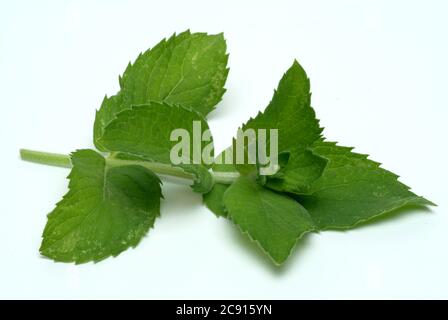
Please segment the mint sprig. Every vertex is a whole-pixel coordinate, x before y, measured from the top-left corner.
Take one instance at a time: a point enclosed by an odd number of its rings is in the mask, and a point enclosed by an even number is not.
[[[125,71],[119,79],[121,90],[111,97],[106,96],[96,115],[94,126],[94,144],[104,155],[92,150],[79,150],[70,155],[64,155],[27,150],[20,150],[22,159],[38,163],[71,168],[68,192],[49,215],[40,250],[42,254],[56,261],[82,263],[102,260],[110,256],[115,256],[130,247],[135,247],[152,226],[160,213],[161,183],[159,177],[171,176],[190,181],[194,192],[201,193],[205,203],[216,215],[230,220],[245,234],[259,245],[275,264],[283,264],[298,241],[307,233],[331,229],[349,229],[379,216],[409,205],[427,206],[433,203],[411,192],[407,186],[398,181],[398,177],[364,155],[353,153],[352,149],[326,141],[311,104],[310,81],[303,69],[296,60],[282,78],[267,109],[242,125],[242,129],[278,129],[278,167],[272,175],[264,175],[261,163],[220,163],[215,157],[215,164],[197,160],[193,153],[181,154],[186,163],[173,163],[171,153],[177,142],[171,139],[172,131],[181,128],[190,135],[195,135],[195,125],[199,125],[202,131],[210,129],[205,118],[221,99],[228,72],[226,46],[223,34],[211,35],[186,31],[159,43],[139,56]],[[208,141],[189,140],[188,147],[193,150],[208,149],[213,160],[213,139],[210,133]],[[235,149],[235,139],[230,148]],[[250,151],[246,144],[244,152]]]

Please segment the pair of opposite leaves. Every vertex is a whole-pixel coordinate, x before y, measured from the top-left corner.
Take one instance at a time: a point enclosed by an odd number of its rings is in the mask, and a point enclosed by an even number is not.
[[[42,254],[57,261],[81,263],[101,260],[110,256],[115,256],[130,247],[135,247],[152,226],[160,213],[161,183],[158,176],[138,163],[149,162],[171,165],[169,154],[175,142],[170,141],[170,134],[174,129],[183,128],[193,133],[193,121],[200,121],[203,130],[209,129],[205,117],[221,99],[225,91],[224,86],[228,74],[226,44],[222,34],[210,35],[186,31],[161,42],[138,57],[134,64],[129,64],[120,80],[120,91],[114,96],[105,98],[96,116],[94,127],[94,143],[98,150],[109,153],[107,158],[93,150],[78,150],[71,155],[72,168],[68,192],[49,215],[40,250]],[[242,129],[278,129],[278,148],[281,168],[274,176],[260,177],[255,165],[212,165],[213,171],[220,172],[238,171],[241,176],[229,185],[215,183],[207,165],[179,165],[180,169],[194,177],[193,190],[203,194],[204,202],[216,214],[230,219],[268,254],[277,265],[284,262],[299,239],[307,232],[329,229],[350,228],[359,223],[406,205],[432,205],[429,201],[412,193],[408,187],[397,181],[397,176],[383,169],[364,155],[354,153],[348,148],[324,141],[319,123],[311,106],[309,79],[296,60],[283,77],[266,110],[244,124]],[[114,159],[129,160],[127,165],[114,165]]]

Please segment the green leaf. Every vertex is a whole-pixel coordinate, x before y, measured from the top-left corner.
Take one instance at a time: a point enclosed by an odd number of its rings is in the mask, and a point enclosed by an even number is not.
[[[114,119],[118,113],[126,109],[128,109],[132,106],[124,106],[122,103],[123,97],[121,91],[115,95],[110,97],[105,96],[101,105],[100,109],[96,111],[95,119],[94,124],[94,143],[96,148],[101,151],[106,151],[99,141],[102,136],[104,132],[105,127]]]
[[[287,154],[288,158],[285,165],[280,165],[281,169],[278,173],[272,176],[267,176],[266,186],[274,190],[281,192],[285,192],[297,194],[306,194],[310,192],[310,188],[313,182],[317,180],[323,173],[328,161],[324,158],[315,154],[310,149],[300,150],[296,149]]]
[[[191,108],[205,116],[214,109],[215,105],[220,101],[225,91],[224,86],[228,72],[226,67],[228,59],[225,40],[222,34],[210,35],[203,33],[192,33],[187,31],[163,40],[153,48],[139,55],[134,64],[129,64],[120,80],[121,91],[114,96],[105,98],[101,107],[96,116],[94,130],[94,142],[98,149],[103,148],[99,142],[105,128],[116,116],[119,112],[130,108],[135,105],[146,104],[152,101],[176,104]]]
[[[210,191],[213,185],[213,179],[207,168],[207,164],[202,161],[200,150],[205,150],[210,143],[213,149],[213,141],[210,136],[210,142],[200,140],[202,135],[209,128],[207,122],[199,113],[180,106],[173,106],[163,103],[152,102],[147,105],[135,106],[118,114],[115,119],[107,126],[102,137],[99,141],[108,151],[126,153],[146,160],[170,165],[181,168],[186,172],[193,174],[195,178],[194,191],[204,193]],[[171,151],[178,141],[171,141],[171,133],[177,129],[185,129],[190,138],[186,143],[191,154],[182,154],[183,159],[190,164],[173,164],[170,158]],[[201,124],[198,130],[194,131],[194,122]],[[196,143],[194,137],[199,134],[199,144]],[[199,152],[195,162],[195,149]]]
[[[317,142],[313,148],[315,153],[328,159],[329,163],[322,176],[312,184],[310,195],[298,197],[298,201],[308,210],[319,229],[345,229],[378,216],[407,205],[432,205],[431,202],[411,192],[408,187],[397,180],[398,176],[380,167],[379,163],[369,160],[366,155],[359,154],[352,152],[352,148],[338,146],[334,143],[328,142]]]
[[[69,191],[48,216],[48,221],[43,234],[43,240],[40,250],[42,254],[56,261],[83,263],[90,261],[98,261],[111,256],[116,256],[129,247],[135,247],[152,226],[159,213],[161,193],[160,181],[151,171],[139,166],[108,167],[103,157],[94,151],[90,150],[80,150],[72,154],[71,159],[73,168],[69,176]]]
[[[231,152],[232,148],[232,146],[230,146],[220,153],[214,160],[214,162],[212,168],[214,172],[237,172],[234,164],[233,163],[233,153],[230,153],[230,159],[226,159],[226,152]],[[227,163],[228,160],[231,163]]]
[[[304,70],[296,60],[290,68],[289,68],[280,81],[271,101],[263,113],[259,113],[255,118],[249,120],[243,127],[243,129],[278,129],[279,133],[278,141],[279,145],[278,150],[282,152],[294,149],[298,147],[305,147],[309,146],[315,141],[321,138],[322,129],[320,127],[314,111],[310,103],[311,96],[310,89],[310,82]]]
[[[219,217],[227,217],[227,213],[224,206],[223,198],[225,191],[229,188],[230,184],[224,184],[215,182],[215,183],[212,189],[209,193],[203,194],[203,201],[208,208]],[[212,167],[213,173],[216,174],[237,173],[234,164],[225,164],[225,152],[232,148],[230,147],[220,153],[215,159],[215,161]]]
[[[223,198],[225,193],[229,187],[229,185],[219,183],[215,183],[215,184],[209,193],[203,194],[203,200],[206,206],[214,213],[219,217],[227,217],[227,213],[223,202]]]
[[[229,217],[235,224],[239,226],[243,233],[247,233],[249,237],[258,243],[261,247],[272,259],[277,264],[283,263],[287,258],[298,240],[306,233],[314,230],[314,225],[308,213],[299,203],[285,195],[277,193],[261,186],[250,176],[242,176],[235,181],[224,194],[224,203]]]
[[[253,129],[278,129],[278,153],[289,153],[289,159],[281,177],[278,176],[268,185],[277,190],[292,192],[302,192],[313,181],[320,176],[325,166],[325,160],[315,155],[306,149],[317,140],[321,139],[321,129],[313,109],[310,104],[311,93],[309,80],[305,72],[298,62],[294,61],[292,65],[281,79],[278,87],[270,103],[263,113],[259,113],[255,118],[251,119],[243,126],[242,130]],[[236,168],[244,174],[255,171],[255,165],[245,164],[237,164]],[[267,147],[271,141],[268,135]],[[281,183],[278,179],[285,180]]]

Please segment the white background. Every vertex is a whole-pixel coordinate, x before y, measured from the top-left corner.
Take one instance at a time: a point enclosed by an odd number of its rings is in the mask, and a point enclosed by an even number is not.
[[[281,298],[448,298],[448,239],[446,145],[447,130],[448,6],[446,1],[177,1],[0,1],[0,21],[1,162],[0,171],[0,298]],[[314,106],[328,138],[370,154],[386,168],[397,173],[416,192],[437,203],[439,207],[424,211],[410,211],[349,232],[326,232],[306,237],[283,267],[276,268],[228,222],[217,218],[201,205],[201,198],[186,186],[165,185],[161,218],[137,248],[97,264],[76,265],[55,263],[40,256],[38,250],[47,214],[66,191],[68,171],[19,161],[19,147],[67,153],[78,148],[91,147],[94,112],[105,94],[113,94],[118,88],[118,78],[128,61],[163,38],[187,29],[212,33],[224,32],[228,42],[230,72],[223,101],[209,117],[217,152],[227,146],[237,127],[267,105],[279,80],[296,57],[311,77]]]

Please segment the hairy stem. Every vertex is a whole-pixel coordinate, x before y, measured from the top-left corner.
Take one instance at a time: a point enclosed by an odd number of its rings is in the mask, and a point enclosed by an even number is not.
[[[162,163],[142,161],[117,159],[112,157],[106,157],[106,162],[109,167],[129,165],[138,165],[146,168],[158,174],[165,176],[169,176],[194,181],[194,176],[182,170],[181,168]],[[70,168],[72,167],[71,160],[69,155],[37,151],[25,149],[20,149],[20,155],[22,160],[41,164],[59,167]],[[239,177],[239,172],[212,172],[215,182],[225,184],[231,184],[235,179]]]

